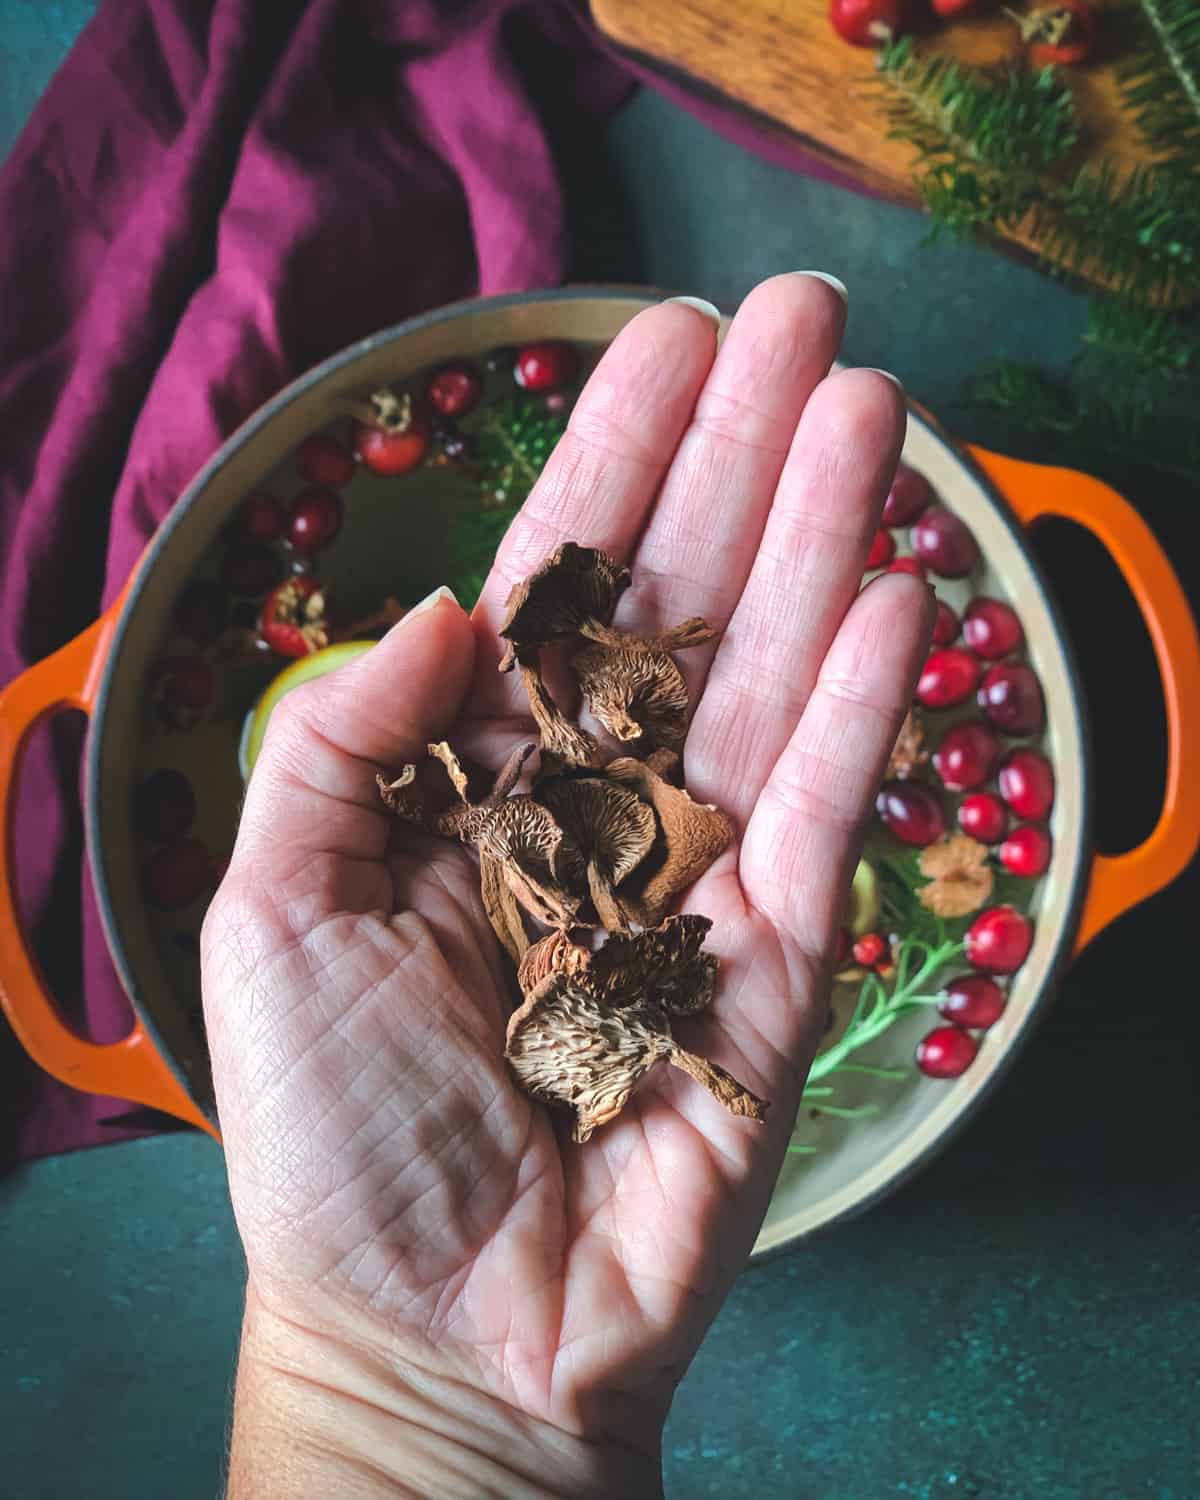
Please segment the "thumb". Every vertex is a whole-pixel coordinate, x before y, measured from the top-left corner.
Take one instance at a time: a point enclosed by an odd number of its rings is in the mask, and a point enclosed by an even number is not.
[[[337,670],[290,691],[274,709],[248,787],[233,860],[285,846],[289,852],[334,852],[360,858],[382,857],[391,821],[384,813],[375,781],[376,771],[420,758],[426,742],[442,737],[459,712],[474,668],[474,635],[470,620],[448,588],[439,588],[411,609],[376,646]]]

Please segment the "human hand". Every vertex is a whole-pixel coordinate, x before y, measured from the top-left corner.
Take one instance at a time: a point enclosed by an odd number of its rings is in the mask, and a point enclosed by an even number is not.
[[[750,1249],[767,1205],[828,1006],[830,961],[863,826],[928,643],[933,599],[918,579],[890,574],[859,593],[862,568],[904,437],[902,393],[876,371],[828,373],[843,330],[843,299],[819,278],[786,275],[762,284],[744,302],[717,356],[714,325],[694,308],[669,302],[639,314],[605,353],[534,493],[512,526],[472,620],[446,596],[407,616],[377,647],[338,672],[293,692],[276,708],[251,782],[230,869],[210,909],[203,936],[205,1010],[233,1200],[250,1272],[231,1494],[658,1494],[660,1436],[673,1391]],[[442,736],[495,767],[530,730],[518,680],[497,673],[496,629],[509,588],[565,538],[606,549],[634,570],[614,623],[649,630],[700,614],[722,634],[678,659],[696,708],[684,753],[688,791],[732,814],[740,837],[685,900],[715,923],[706,946],[722,963],[712,1010],[689,1024],[696,1046],[773,1104],[766,1127],[732,1117],[686,1077],[655,1068],[618,1119],[578,1147],[515,1084],[502,1056],[509,995],[473,867],[463,848],[397,826],[379,803],[374,772],[413,760]]]

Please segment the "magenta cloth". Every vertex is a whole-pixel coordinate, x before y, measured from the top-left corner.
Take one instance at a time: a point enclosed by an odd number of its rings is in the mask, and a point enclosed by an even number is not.
[[[602,46],[568,0],[359,0],[105,0],[40,102],[0,176],[0,565],[0,683],[68,641],[116,596],[149,537],[195,472],[241,420],[297,373],[361,336],[459,297],[553,286],[565,276],[568,250],[563,199],[545,129],[512,51],[512,19],[541,32],[582,116],[601,117],[625,98],[635,71]],[[79,726],[61,719],[33,747],[23,770],[17,852],[23,905],[63,1009],[95,1040],[114,1040],[129,1028],[129,1009],[105,947],[79,832]],[[0,1163],[125,1137],[135,1131],[111,1122],[129,1106],[67,1089],[31,1066],[0,1020]],[[800,153],[666,84],[664,90],[726,135],[790,165],[820,171]]]

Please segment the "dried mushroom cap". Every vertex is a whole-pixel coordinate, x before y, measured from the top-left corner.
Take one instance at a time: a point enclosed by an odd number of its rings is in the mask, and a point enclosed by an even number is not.
[[[605,768],[605,776],[635,791],[642,800],[654,808],[662,832],[653,855],[645,860],[620,892],[622,906],[632,920],[645,927],[657,926],[675,902],[715,861],[733,839],[734,831],[731,820],[714,806],[696,803],[685,791],[672,785],[642,762],[627,756],[611,761]]]
[[[913,710],[908,709],[888,761],[885,779],[907,779],[915,773],[921,765],[929,760],[929,751],[924,748],[924,728],[921,720]]]
[[[503,864],[485,851],[480,851],[481,892],[486,915],[493,930],[515,964],[522,965],[531,950],[528,936],[522,919],[520,906],[505,873]]]
[[[561,972],[571,975],[580,973],[590,965],[592,957],[591,951],[575,943],[564,930],[558,929],[528,948],[518,967],[518,983],[523,995],[528,996],[549,974]]]
[[[569,541],[561,545],[534,572],[510,591],[499,635],[508,643],[500,664],[500,671],[511,671],[519,651],[578,633],[590,621],[607,626],[621,593],[631,582],[630,570],[599,549],[583,547]]]
[[[528,796],[513,796],[490,811],[476,838],[480,851],[499,861],[516,900],[538,921],[551,928],[572,926],[585,888],[585,864],[576,844],[564,834],[549,810]]]
[[[966,916],[982,908],[992,894],[995,879],[989,865],[987,848],[965,834],[957,833],[925,848],[918,859],[919,869],[930,881],[917,892],[919,901],[936,915],[945,918]]]
[[[667,1061],[699,1082],[734,1114],[762,1121],[767,1105],[720,1067],[682,1049],[671,1035],[668,1016],[661,1006],[645,1001],[613,1010],[583,976],[555,972],[540,983],[509,1021],[506,1055],[523,1087],[536,1097],[575,1110],[574,1141],[582,1142],[621,1111],[638,1080],[657,1062]]]
[[[391,780],[381,773],[377,773],[376,779],[382,802],[396,815],[405,821],[427,827],[427,817],[423,803],[414,785],[417,767],[413,764],[404,765],[397,777]]]
[[[538,785],[537,795],[580,850],[586,863],[587,888],[602,924],[612,932],[629,924],[614,890],[637,867],[653,847],[658,832],[654,811],[631,790],[599,777],[554,778]]]
[[[571,665],[590,711],[616,739],[626,742],[644,740],[647,748],[655,746],[679,751],[683,746],[688,720],[688,696],[685,682],[674,660],[664,651],[593,645],[576,654]]]

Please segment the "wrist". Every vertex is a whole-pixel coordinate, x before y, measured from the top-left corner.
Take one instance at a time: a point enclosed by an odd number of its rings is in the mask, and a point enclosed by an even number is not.
[[[580,1500],[617,1494],[637,1500],[655,1500],[663,1494],[658,1456],[609,1444],[597,1445],[531,1416],[461,1380],[298,1324],[266,1308],[250,1287],[248,1291],[236,1390],[228,1500],[291,1500],[292,1496],[369,1497],[373,1500],[484,1500]]]

